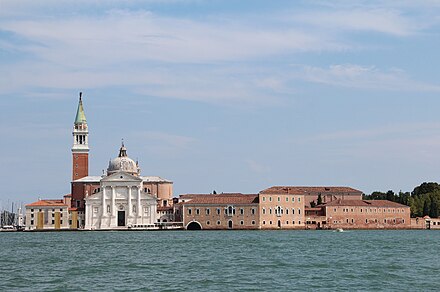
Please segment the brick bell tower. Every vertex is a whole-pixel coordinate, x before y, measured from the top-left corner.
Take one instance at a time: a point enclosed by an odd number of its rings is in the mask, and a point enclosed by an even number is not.
[[[72,181],[88,176],[88,155],[89,151],[88,142],[88,128],[86,118],[84,111],[82,100],[82,91],[79,94],[79,102],[75,119],[73,131],[73,135],[72,158]]]

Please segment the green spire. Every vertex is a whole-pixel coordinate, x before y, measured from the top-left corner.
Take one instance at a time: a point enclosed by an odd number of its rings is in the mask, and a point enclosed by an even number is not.
[[[82,92],[80,92],[80,96],[79,101],[77,112],[75,120],[75,124],[78,124],[87,123],[86,119],[82,102]]]

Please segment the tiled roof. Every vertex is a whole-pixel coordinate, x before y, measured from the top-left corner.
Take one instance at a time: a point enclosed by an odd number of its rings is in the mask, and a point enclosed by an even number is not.
[[[253,204],[258,203],[258,195],[256,194],[227,193],[221,194],[189,194],[181,195],[180,198],[186,200],[181,204],[215,204],[219,205],[226,204]]]
[[[274,186],[259,192],[262,194],[289,194],[302,195],[300,194],[307,195],[315,195],[319,193],[324,194],[331,194],[342,193],[348,195],[359,195],[363,193],[358,190],[354,189],[350,187],[330,186],[329,187],[323,186],[308,187],[302,186]]]
[[[30,207],[49,206],[49,207],[62,206],[62,207],[67,206],[64,202],[63,200],[43,199],[45,200],[40,200],[30,204],[27,204],[26,207]]]
[[[410,207],[399,203],[398,203],[386,200],[334,200],[323,205],[326,206],[349,206],[349,207],[353,206],[374,207],[391,207],[404,208],[408,208]]]

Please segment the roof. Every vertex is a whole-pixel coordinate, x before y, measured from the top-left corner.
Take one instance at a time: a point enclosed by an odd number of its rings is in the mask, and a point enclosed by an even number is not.
[[[26,207],[48,207],[54,207],[58,206],[62,207],[67,206],[69,206],[65,204],[63,200],[53,199],[42,199],[40,200],[30,204],[27,204]]]
[[[161,182],[172,183],[172,181],[165,179],[162,178],[158,176],[141,176],[140,178],[145,182]]]
[[[274,186],[259,192],[262,194],[289,194],[302,195],[300,194],[307,195],[326,194],[326,193],[330,194],[341,193],[348,195],[359,195],[363,192],[350,187],[332,186],[307,186],[309,187],[303,186]]]
[[[94,182],[99,183],[102,178],[101,176],[88,176],[81,178],[74,181],[75,182]]]
[[[216,205],[231,204],[254,204],[258,203],[258,194],[252,194],[230,193],[225,193],[221,194],[189,194],[181,195],[180,198],[188,201],[182,202],[182,204],[212,204]]]
[[[325,206],[348,206],[375,207],[392,207],[405,208],[409,208],[411,207],[402,204],[386,200],[335,200],[322,205]]]
[[[80,97],[78,107],[76,116],[75,120],[75,124],[80,124],[87,123],[83,106],[82,99],[81,97],[82,93],[80,93]]]
[[[172,183],[172,181],[164,179],[158,176],[140,176],[139,179],[140,177],[143,181],[144,182],[159,182]],[[88,176],[75,180],[74,182],[94,183],[99,183],[103,177],[99,176]]]

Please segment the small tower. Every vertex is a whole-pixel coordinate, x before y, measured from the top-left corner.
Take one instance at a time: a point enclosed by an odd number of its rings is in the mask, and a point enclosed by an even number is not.
[[[79,102],[73,129],[73,134],[72,159],[72,181],[88,176],[88,155],[89,151],[88,142],[88,128],[83,106],[82,99],[82,92],[80,92]]]

